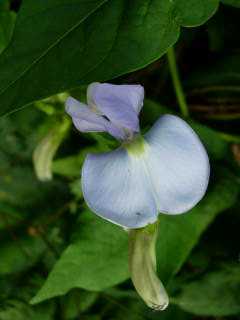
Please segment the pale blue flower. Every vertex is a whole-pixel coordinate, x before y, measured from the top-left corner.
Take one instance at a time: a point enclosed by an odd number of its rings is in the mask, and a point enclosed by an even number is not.
[[[191,209],[199,202],[206,192],[209,178],[209,161],[206,151],[198,137],[188,124],[177,116],[165,115],[159,118],[151,129],[142,137],[139,133],[139,124],[138,115],[143,105],[144,93],[143,87],[139,85],[115,85],[103,83],[93,83],[88,87],[87,98],[87,105],[79,102],[73,98],[68,98],[66,102],[66,111],[72,118],[74,124],[78,130],[83,132],[98,131],[108,132],[122,142],[122,146],[111,152],[99,154],[88,154],[82,169],[82,189],[85,200],[89,207],[98,215],[116,224],[129,228],[139,228],[155,222],[159,213],[170,214],[181,214]]]

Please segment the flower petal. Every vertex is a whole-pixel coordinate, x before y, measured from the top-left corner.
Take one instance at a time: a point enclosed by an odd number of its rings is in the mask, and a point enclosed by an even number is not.
[[[77,118],[73,118],[72,120],[74,125],[78,131],[79,130],[81,132],[100,132],[105,131],[102,126],[97,124],[93,123],[83,120]]]
[[[86,105],[82,103],[71,97],[69,97],[66,101],[66,111],[72,118],[74,124],[76,128],[80,131],[84,132],[103,131],[107,131],[106,127],[107,123],[107,120],[106,120],[100,116],[91,111],[89,107]]]
[[[107,132],[116,138],[122,140],[124,139],[126,134],[123,129],[116,126],[112,123],[101,116],[97,114],[90,109],[88,105],[82,103],[71,97],[66,100],[66,112],[70,115],[75,126],[79,131],[84,132]]]
[[[144,88],[140,85],[115,85],[104,83],[92,83],[88,88],[87,96],[88,98],[88,103],[94,105],[106,116],[114,123],[135,132],[139,132],[139,125],[138,114],[141,109],[143,104],[144,94]]]
[[[106,126],[107,128],[108,133],[117,139],[122,140],[124,140],[126,136],[126,134],[123,129],[116,126],[110,122],[108,122]]]
[[[188,211],[198,203],[205,193],[208,184],[209,176],[209,162],[207,154],[199,138],[187,123],[178,117],[171,115],[165,115],[158,120],[150,131],[145,135],[145,139],[148,144],[147,152],[145,155],[145,161],[152,183],[158,210],[163,213],[174,214],[179,214]]]
[[[111,152],[95,155],[88,155],[84,163],[82,171],[82,188],[84,197],[89,207],[98,215],[119,225],[130,228],[138,228],[146,225],[155,222],[157,218],[157,210],[148,177],[143,169],[143,165],[141,157],[130,156],[125,149],[121,148]]]

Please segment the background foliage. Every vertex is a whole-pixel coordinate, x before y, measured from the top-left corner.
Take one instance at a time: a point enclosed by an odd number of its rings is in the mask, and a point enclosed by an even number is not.
[[[91,320],[146,319],[177,320],[200,319],[240,319],[239,223],[240,159],[240,45],[239,41],[240,21],[240,0],[152,0],[93,0],[14,1],[0,0],[0,146],[0,320],[49,320],[58,319],[63,320],[86,319]],[[69,94],[84,100],[86,85],[92,81],[110,81],[114,83],[139,83],[144,84],[147,98],[141,116],[142,129],[146,131],[161,114],[179,112],[165,52],[176,42],[175,51],[190,114],[189,123],[199,135],[209,153],[212,173],[209,189],[204,199],[188,214],[180,216],[160,216],[160,230],[157,244],[158,272],[170,294],[171,305],[164,313],[155,313],[145,307],[133,290],[128,271],[128,237],[122,229],[95,216],[85,207],[80,188],[80,168],[88,151],[100,152],[114,148],[117,143],[105,134],[80,134],[74,129],[64,111],[64,101]]]

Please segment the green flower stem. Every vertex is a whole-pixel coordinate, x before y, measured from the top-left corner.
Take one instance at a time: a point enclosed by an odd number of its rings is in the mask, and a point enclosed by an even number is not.
[[[189,112],[184,93],[180,79],[175,56],[174,47],[172,47],[168,50],[167,55],[169,66],[170,72],[172,79],[173,84],[176,95],[180,109],[181,112],[184,117],[189,117]]]
[[[155,224],[149,225],[144,228],[138,229],[134,229],[130,230],[129,235],[129,267],[132,281],[134,285],[136,290],[141,297],[149,307],[155,310],[164,310],[168,306],[169,300],[168,296],[163,285],[159,279],[157,275],[156,266],[156,257],[155,246],[157,238],[158,230],[158,223],[156,222]]]

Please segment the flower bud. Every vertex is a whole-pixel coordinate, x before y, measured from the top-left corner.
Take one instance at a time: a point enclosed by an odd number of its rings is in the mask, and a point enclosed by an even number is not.
[[[163,310],[167,308],[169,301],[169,299],[164,287],[157,275],[156,268],[156,257],[155,246],[157,237],[158,227],[158,222],[154,223],[156,224],[152,224],[140,229],[134,229],[130,230],[129,235],[129,265],[131,277],[136,290],[141,297],[149,307],[155,310]]]
[[[70,127],[70,122],[68,118],[64,118],[62,122],[55,123],[55,125],[39,143],[35,149],[33,155],[33,162],[35,171],[37,178],[41,181],[46,181],[52,179],[52,162],[55,155],[61,143],[66,136]]]

